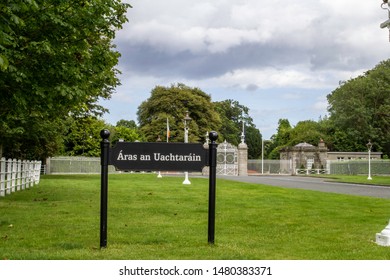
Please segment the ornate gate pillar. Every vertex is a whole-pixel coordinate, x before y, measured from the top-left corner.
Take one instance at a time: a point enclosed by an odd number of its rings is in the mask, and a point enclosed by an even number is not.
[[[248,147],[246,143],[243,142],[238,145],[238,176],[247,176],[248,174],[248,167],[247,169],[248,163]]]

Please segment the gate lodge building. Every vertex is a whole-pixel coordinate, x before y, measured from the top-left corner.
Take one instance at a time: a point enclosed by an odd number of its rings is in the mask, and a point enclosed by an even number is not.
[[[301,169],[327,169],[327,162],[337,160],[341,161],[348,160],[368,159],[368,151],[362,152],[329,152],[327,147],[322,138],[317,146],[312,145],[305,142],[304,143],[300,143],[292,147],[286,147],[280,150],[280,154],[281,164],[284,162],[288,162],[293,166],[281,166],[281,170],[286,170],[290,169],[294,170]],[[371,152],[371,159],[381,159],[382,155],[382,152]]]

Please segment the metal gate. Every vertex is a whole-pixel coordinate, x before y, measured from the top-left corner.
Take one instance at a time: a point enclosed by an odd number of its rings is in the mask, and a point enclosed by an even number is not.
[[[237,147],[234,146],[229,143],[227,143],[226,141],[218,145],[217,152],[217,169],[216,171],[218,175],[225,175],[238,176],[238,152]]]

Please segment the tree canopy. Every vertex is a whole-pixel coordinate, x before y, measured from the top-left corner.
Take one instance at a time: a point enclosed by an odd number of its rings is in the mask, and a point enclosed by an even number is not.
[[[95,117],[86,117],[78,118],[68,117],[66,121],[66,126],[67,130],[63,138],[63,149],[61,152],[62,155],[75,156],[89,156],[96,157],[100,156],[100,144],[101,140],[100,131],[107,128],[110,132],[110,141],[112,145],[115,145],[120,139],[127,142],[142,141],[143,139],[139,132],[137,127],[129,127],[119,124],[130,124],[134,122],[130,121],[122,120],[115,127],[107,123],[103,120]]]
[[[219,114],[222,122],[220,132],[221,135],[220,140],[225,140],[230,143],[237,146],[240,142],[240,137],[243,130],[243,125],[244,123],[245,141],[248,146],[248,157],[251,159],[255,159],[260,157],[261,153],[261,142],[262,137],[259,130],[255,126],[252,118],[249,114],[249,108],[245,106],[234,100],[229,99],[224,101],[214,102],[216,110]]]
[[[293,127],[287,119],[280,119],[277,134],[273,136],[270,142],[266,145],[268,153],[268,157],[274,159],[279,159],[280,155],[279,153],[280,149],[290,146],[294,146],[300,143],[305,142],[316,146],[322,138],[327,144],[331,142],[330,137],[328,137],[326,133],[327,123],[326,117],[324,120],[316,121],[310,120],[300,121]]]
[[[220,117],[216,112],[210,96],[198,88],[192,88],[180,83],[169,87],[157,86],[151,91],[151,95],[146,101],[142,102],[137,111],[139,126],[147,141],[152,142],[157,140],[160,135],[160,140],[166,140],[167,126],[168,123],[170,134],[170,141],[175,142],[184,142],[184,124],[183,120],[187,111],[192,120],[189,124],[189,142],[193,142],[204,141],[207,131],[215,130],[218,131],[221,124]]]
[[[105,109],[97,105],[98,98],[110,98],[115,87],[119,84],[118,75],[119,71],[115,68],[120,54],[115,50],[112,41],[115,36],[115,31],[121,28],[126,21],[126,11],[129,5],[117,0],[78,1],[38,0],[5,0],[0,5],[0,93],[0,130],[2,134],[0,141],[6,155],[12,156],[17,155],[22,156],[26,154],[25,150],[38,146],[50,145],[61,126],[62,120],[70,114],[77,115],[94,115],[102,113]],[[36,153],[35,157],[45,156]]]
[[[329,104],[330,119],[333,125],[334,145],[337,150],[348,148],[353,151],[366,150],[366,144],[370,139],[374,144],[373,149],[378,150],[390,155],[390,60],[379,63],[374,69],[368,71],[363,75],[345,82],[327,96]]]

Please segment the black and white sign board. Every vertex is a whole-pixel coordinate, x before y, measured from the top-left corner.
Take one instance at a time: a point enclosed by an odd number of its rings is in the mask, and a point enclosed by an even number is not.
[[[216,160],[217,146],[216,141],[219,135],[215,132],[210,132],[209,137],[211,141],[208,150],[204,148],[202,144],[190,143],[165,143],[161,142],[151,143],[129,142],[118,142],[114,147],[110,147],[110,143],[108,139],[111,133],[107,130],[102,130],[100,134],[102,138],[101,145],[101,206],[100,229],[100,248],[107,247],[107,222],[108,200],[108,166],[113,165],[117,170],[130,171],[201,171],[205,166],[209,166],[209,200],[208,223],[208,242],[214,245],[215,219],[216,181]]]
[[[208,150],[203,148],[203,144],[187,143],[144,143],[136,142],[132,143],[128,142],[118,142],[114,147],[110,149],[110,157],[109,164],[115,166],[117,170],[130,171],[201,171],[208,163]]]

